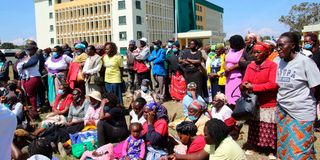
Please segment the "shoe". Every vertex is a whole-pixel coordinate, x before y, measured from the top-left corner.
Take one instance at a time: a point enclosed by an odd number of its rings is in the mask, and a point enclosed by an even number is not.
[[[60,141],[58,144],[58,150],[60,154],[61,157],[66,157],[67,155],[62,143]]]
[[[245,153],[245,155],[251,156],[252,155],[255,153],[253,150],[246,150]]]
[[[275,155],[271,153],[268,155],[268,159],[271,160],[276,160],[278,158],[274,156]]]

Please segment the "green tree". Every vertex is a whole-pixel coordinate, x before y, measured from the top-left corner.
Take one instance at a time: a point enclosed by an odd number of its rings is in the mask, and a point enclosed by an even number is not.
[[[312,24],[320,23],[320,3],[314,3],[304,2],[297,5],[293,5],[289,13],[285,16],[281,16],[279,19],[280,22],[290,27],[290,31],[294,31],[301,32],[304,26]]]
[[[14,49],[16,47],[13,43],[5,42],[1,44],[1,49]]]

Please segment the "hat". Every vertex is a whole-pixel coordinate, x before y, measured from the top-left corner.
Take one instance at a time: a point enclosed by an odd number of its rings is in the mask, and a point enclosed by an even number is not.
[[[160,44],[161,46],[162,42],[160,40],[157,40],[152,42],[154,44]]]
[[[216,98],[219,100],[224,101],[222,102],[227,103],[227,97],[225,96],[226,95],[220,92],[219,92],[215,95],[215,99]]]
[[[96,100],[101,101],[101,93],[97,91],[93,91],[91,92],[85,96],[93,98]]]
[[[191,82],[187,85],[187,89],[193,89],[197,88],[197,86],[195,82]]]
[[[135,40],[130,40],[129,42],[129,46],[130,44],[135,45],[136,45],[136,44]]]
[[[146,86],[148,86],[150,81],[147,79],[143,79],[141,85]]]
[[[216,45],[211,45],[210,50],[214,50],[213,51],[216,49]]]
[[[147,38],[143,37],[139,40],[144,42],[147,43]]]
[[[79,43],[75,45],[75,49],[82,49],[80,50],[85,51],[86,47],[83,43]]]
[[[216,43],[216,48],[224,48],[225,47],[223,43],[218,43],[217,45]]]

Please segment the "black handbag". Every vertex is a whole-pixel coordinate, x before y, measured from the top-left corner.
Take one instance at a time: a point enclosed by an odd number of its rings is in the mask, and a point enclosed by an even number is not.
[[[243,92],[241,97],[236,101],[236,105],[234,111],[233,109],[232,117],[236,120],[247,120],[253,117],[255,114],[257,110],[258,102],[258,97],[257,95],[253,93]]]

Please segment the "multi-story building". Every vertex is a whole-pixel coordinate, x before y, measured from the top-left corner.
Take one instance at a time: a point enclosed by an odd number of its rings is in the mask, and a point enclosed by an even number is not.
[[[57,44],[61,44],[65,43],[72,44],[76,41],[81,40],[81,41],[85,40],[92,44],[103,44],[108,41],[112,41],[116,43],[122,53],[125,52],[129,40],[134,39],[136,40],[146,36],[150,42],[157,39],[165,41],[169,38],[173,37],[174,31],[174,5],[173,0],[35,0],[35,5],[37,37],[39,48],[52,47]]]
[[[222,7],[216,5],[205,0],[176,0],[177,4],[177,14],[178,28],[178,32],[187,32],[191,30],[209,30],[217,32],[223,32],[223,13],[224,11]]]
[[[176,5],[178,15],[177,16],[178,32],[186,32],[197,29],[206,30],[211,30],[217,32],[223,32],[223,8],[222,8],[204,0],[35,0],[35,11],[36,21],[37,41],[40,48],[53,47],[54,45],[66,43],[71,44],[77,41],[87,40],[89,44],[104,44],[105,42],[112,41],[116,43],[121,53],[125,52],[129,40],[133,39],[136,40],[145,37],[151,42],[158,39],[164,42],[168,39],[174,37],[174,10]]]

